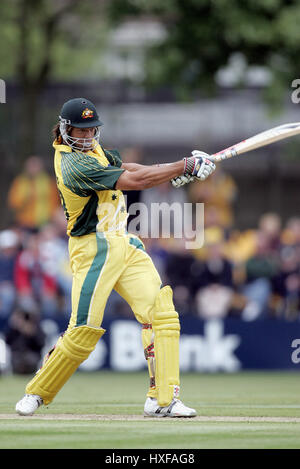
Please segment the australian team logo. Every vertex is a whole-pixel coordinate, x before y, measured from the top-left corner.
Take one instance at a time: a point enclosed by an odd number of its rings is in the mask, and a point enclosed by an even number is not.
[[[85,108],[82,112],[82,118],[84,119],[93,117],[93,111],[87,108]]]

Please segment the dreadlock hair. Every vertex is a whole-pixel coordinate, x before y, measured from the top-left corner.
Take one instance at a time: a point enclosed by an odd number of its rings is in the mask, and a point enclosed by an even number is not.
[[[52,135],[56,141],[60,144],[64,143],[63,142],[63,139],[60,130],[60,123],[58,123],[53,127],[52,131]],[[68,125],[70,126],[67,126],[67,132],[68,134],[72,127],[72,126]]]

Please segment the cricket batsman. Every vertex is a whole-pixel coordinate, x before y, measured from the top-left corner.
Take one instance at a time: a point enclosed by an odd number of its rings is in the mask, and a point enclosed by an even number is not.
[[[16,405],[16,413],[25,416],[32,415],[40,405],[48,405],[79,366],[90,354],[105,331],[101,326],[106,302],[113,289],[119,293],[130,306],[141,327],[142,340],[150,377],[150,385],[144,407],[144,415],[152,417],[194,417],[197,411],[186,406],[179,398],[180,387],[179,372],[179,347],[180,325],[178,314],[175,310],[170,286],[163,286],[159,275],[141,240],[126,230],[127,211],[122,190],[142,190],[156,186],[169,180],[176,188],[195,179],[204,180],[215,170],[215,165],[204,152],[194,151],[191,156],[169,164],[149,166],[131,163],[124,164],[117,150],[105,150],[99,142],[101,122],[94,104],[85,98],[76,98],[68,101],[62,107],[58,123],[54,129],[54,163],[57,185],[67,221],[67,233],[69,237],[69,253],[73,279],[72,290],[72,312],[67,330],[59,339],[56,345],[48,354],[43,365],[26,387],[26,394]]]

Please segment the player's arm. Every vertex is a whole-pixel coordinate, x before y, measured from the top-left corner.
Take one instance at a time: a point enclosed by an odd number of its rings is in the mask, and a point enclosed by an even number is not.
[[[121,167],[124,171],[119,178],[116,184],[116,189],[125,190],[142,190],[156,186],[168,181],[172,180],[172,182],[181,177],[191,180],[195,177],[202,180],[206,179],[215,169],[215,165],[210,161],[203,157],[204,153],[201,151],[201,156],[195,155],[173,163],[162,164],[160,165],[148,166],[132,163],[123,163]],[[178,187],[183,184],[178,184],[177,187]]]
[[[122,169],[124,169],[130,171],[135,171],[143,167],[143,165],[136,163],[122,163],[121,168]]]
[[[171,180],[173,178],[183,173],[185,164],[183,159],[177,162],[153,166],[140,165],[128,166],[125,169],[126,163],[124,166],[125,171],[121,175],[116,184],[116,189],[123,190],[141,190],[150,188]]]

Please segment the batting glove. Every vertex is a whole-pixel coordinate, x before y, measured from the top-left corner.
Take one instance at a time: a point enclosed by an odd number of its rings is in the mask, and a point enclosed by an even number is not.
[[[203,181],[215,171],[216,167],[214,163],[209,159],[209,155],[202,151],[194,150],[191,157],[185,158],[184,159],[185,164],[184,169],[184,176],[189,175]]]
[[[199,180],[204,181],[209,175],[213,173],[216,168],[215,164],[209,159],[209,155],[202,151],[194,150],[191,157],[184,158],[185,164],[184,174],[172,179],[171,182],[174,188],[178,188],[184,185],[194,181],[195,178]]]
[[[173,186],[173,187],[178,188],[193,181],[194,179],[195,178],[189,175],[182,175],[172,179],[171,182]]]

